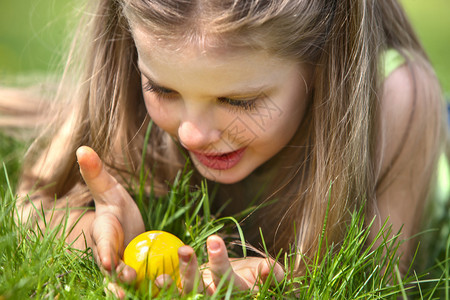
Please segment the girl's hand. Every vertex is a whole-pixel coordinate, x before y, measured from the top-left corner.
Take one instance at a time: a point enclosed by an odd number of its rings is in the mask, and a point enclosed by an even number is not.
[[[182,280],[182,294],[190,293],[195,288],[196,283],[201,278],[198,292],[204,291],[208,294],[212,294],[216,291],[220,281],[225,275],[227,279],[225,283],[222,287],[226,287],[231,282],[236,289],[243,290],[252,290],[257,291],[259,283],[263,283],[267,281],[270,273],[273,267],[273,277],[277,282],[281,282],[284,277],[284,271],[280,264],[271,259],[265,258],[252,257],[233,259],[229,259],[224,241],[218,235],[213,235],[208,238],[207,243],[209,262],[203,266],[201,272],[199,269],[197,259],[194,251],[191,247],[187,246],[180,247],[178,251],[180,266],[180,272]],[[270,283],[275,285],[275,282]]]
[[[136,278],[136,272],[130,267],[124,264],[122,260],[124,248],[133,238],[145,230],[143,220],[137,205],[122,185],[119,184],[116,179],[107,172],[95,151],[88,147],[84,146],[79,148],[76,152],[81,174],[90,191],[95,203],[95,215],[90,228],[90,235],[91,245],[95,259],[100,268],[105,275],[113,275],[117,274],[120,281],[130,283]],[[120,297],[124,293],[113,284],[108,287]]]

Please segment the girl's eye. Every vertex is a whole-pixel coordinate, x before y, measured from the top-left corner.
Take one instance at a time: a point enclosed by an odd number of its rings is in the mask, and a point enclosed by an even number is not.
[[[256,105],[258,100],[261,96],[257,96],[257,97],[249,99],[242,100],[240,99],[233,99],[225,97],[219,97],[218,100],[219,102],[227,105],[231,107],[229,108],[248,110],[252,110],[256,109]]]
[[[234,99],[225,97],[221,97],[217,98],[218,102],[227,105],[231,109],[253,110],[256,109],[257,100],[261,98],[261,95],[256,96],[256,97],[248,99]],[[153,93],[160,99],[170,99],[178,97],[178,92],[153,84],[151,81],[147,81],[143,86],[143,90],[149,92]]]
[[[153,93],[159,98],[174,98],[177,94],[178,93],[174,91],[163,87],[158,86],[153,84],[149,81],[147,81],[147,83],[143,85],[143,90],[149,92]]]

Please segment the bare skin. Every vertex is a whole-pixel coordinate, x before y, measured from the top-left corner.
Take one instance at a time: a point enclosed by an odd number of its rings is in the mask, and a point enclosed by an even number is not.
[[[78,225],[83,230],[90,233],[87,238],[87,246],[92,248],[96,261],[103,273],[107,276],[117,274],[120,282],[131,283],[136,277],[136,271],[123,263],[122,257],[125,245],[133,238],[145,230],[142,217],[134,201],[122,186],[118,183],[114,177],[107,172],[97,154],[91,148],[83,146],[77,150],[77,155],[80,171],[94,199],[96,210],[84,216]],[[284,276],[284,272],[281,266],[272,260],[264,258],[250,257],[243,259],[229,260],[224,240],[214,234],[208,238],[207,243],[209,262],[205,264],[200,272],[199,263],[192,248],[188,246],[181,247],[178,252],[180,263],[180,271],[182,278],[182,294],[187,294],[195,288],[194,283],[201,275],[202,281],[199,287],[199,291],[204,291],[209,294],[213,294],[216,290],[217,284],[225,274],[228,281],[232,281],[235,287],[242,290],[253,289],[258,282],[265,282],[273,267],[273,273],[277,281],[281,281]],[[120,298],[124,298],[125,294],[117,284],[111,283],[108,288]],[[159,285],[171,284],[165,280],[159,280]]]

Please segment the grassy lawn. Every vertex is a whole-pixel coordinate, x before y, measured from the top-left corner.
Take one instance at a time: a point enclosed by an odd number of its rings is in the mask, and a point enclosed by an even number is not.
[[[423,234],[425,240],[440,238],[439,249],[430,244],[420,246],[415,265],[407,274],[400,275],[396,265],[397,260],[396,251],[398,244],[396,239],[385,240],[389,227],[379,233],[381,245],[373,250],[365,247],[368,231],[362,225],[362,216],[356,212],[348,229],[347,236],[340,248],[329,246],[324,260],[307,261],[308,271],[303,277],[290,277],[289,264],[293,256],[288,254],[279,260],[286,263],[286,278],[274,286],[261,285],[257,294],[236,291],[229,285],[224,283],[221,292],[211,298],[201,294],[185,295],[185,299],[215,298],[276,299],[304,298],[311,299],[396,299],[409,297],[415,299],[450,299],[449,290],[450,268],[450,237],[439,231]],[[0,133],[0,299],[88,299],[113,298],[104,292],[107,283],[93,260],[91,251],[76,251],[57,237],[71,230],[62,225],[58,228],[44,232],[15,223],[16,199],[14,191],[26,145]],[[71,27],[71,17],[76,11],[76,1],[36,0],[1,0],[0,5],[0,80],[14,80],[18,76],[30,73],[40,75],[60,70],[59,59],[63,52],[65,38]],[[206,261],[204,242],[207,236],[215,232],[238,234],[234,217],[218,219],[210,214],[208,194],[204,187],[192,187],[189,182],[190,174],[188,167],[173,185],[169,197],[159,198],[141,193],[139,187],[145,184],[145,176],[132,192],[141,209],[147,229],[161,229],[174,233],[186,243],[193,246],[201,260]],[[450,59],[446,47],[450,46],[450,2],[446,0],[402,0],[433,62],[445,91],[450,92]],[[149,295],[137,293],[132,286],[124,286],[128,298],[136,299]],[[159,299],[178,298],[178,292],[169,289],[159,295]],[[449,222],[448,215],[442,222]],[[443,224],[433,224],[438,227]]]
[[[291,277],[290,266],[293,259],[292,253],[286,255],[279,260],[285,263],[286,275],[283,281],[273,286],[259,285],[259,292],[255,294],[233,290],[232,286],[224,282],[220,293],[211,297],[201,294],[192,294],[180,297],[177,291],[169,288],[158,295],[158,299],[174,298],[193,299],[207,298],[214,299],[232,299],[236,298],[251,299],[312,299],[394,299],[410,297],[424,299],[448,299],[450,237],[442,251],[443,255],[418,273],[412,270],[401,276],[398,270],[396,252],[398,245],[396,238],[388,239],[382,237],[389,236],[389,228],[384,228],[379,234],[380,246],[373,250],[365,245],[368,237],[368,230],[364,228],[362,216],[355,212],[342,247],[326,246],[326,254],[323,260],[314,258],[310,261],[305,260],[309,271],[302,277]],[[30,297],[40,299],[88,299],[113,298],[104,292],[107,283],[94,262],[90,251],[76,251],[57,237],[66,235],[69,230],[63,222],[59,227],[45,232],[15,223],[13,217],[16,213],[16,198],[14,194],[14,183],[17,178],[23,144],[3,136],[0,151],[1,157],[7,158],[0,173],[0,198],[1,202],[0,215],[0,299],[26,299]],[[193,187],[189,184],[190,172],[188,167],[172,185],[170,194],[166,197],[158,198],[140,193],[139,186],[145,185],[145,175],[134,191],[134,196],[141,209],[147,229],[165,230],[174,233],[186,243],[194,247],[200,260],[205,262],[206,252],[204,245],[206,237],[215,232],[237,234],[236,220],[232,217],[217,219],[210,214],[208,194],[204,187]],[[123,286],[129,299],[147,298],[151,291],[137,291],[131,286]]]

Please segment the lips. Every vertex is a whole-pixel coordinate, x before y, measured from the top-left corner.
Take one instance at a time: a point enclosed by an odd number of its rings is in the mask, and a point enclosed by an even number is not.
[[[221,154],[205,154],[197,152],[191,151],[195,156],[200,163],[209,168],[217,170],[226,170],[231,168],[235,166],[242,158],[246,149],[247,148],[242,148],[235,151]]]

